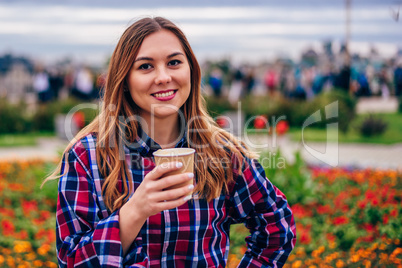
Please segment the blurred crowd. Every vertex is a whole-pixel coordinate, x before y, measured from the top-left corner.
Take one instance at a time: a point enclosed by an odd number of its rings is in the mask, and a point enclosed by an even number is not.
[[[105,70],[101,67],[94,67],[83,64],[76,64],[68,61],[50,65],[46,65],[39,63],[20,57],[15,57],[10,54],[0,57],[0,98],[5,98],[12,102],[24,101],[28,105],[34,106],[37,104],[66,99],[72,97],[85,101],[91,101],[99,98],[101,90],[105,82]]]
[[[100,95],[100,91],[104,84],[104,75],[98,74],[93,70],[87,66],[80,65],[75,68],[70,68],[63,71],[60,67],[54,66],[45,70],[41,65],[36,68],[32,78],[32,87],[37,96],[38,101],[42,103],[63,98],[59,95],[70,96],[86,101],[89,101],[98,98]]]
[[[202,65],[204,94],[217,97],[226,97],[233,105],[239,100],[249,95],[272,95],[279,94],[287,98],[305,100],[313,98],[318,94],[337,88],[347,91],[357,97],[381,96],[385,98],[402,95],[402,50],[390,59],[384,59],[373,49],[369,56],[348,55],[344,47],[334,54],[331,42],[323,42],[323,53],[318,53],[311,49],[304,52],[298,62],[283,58],[270,62],[255,64],[235,64],[229,59],[224,59],[217,61],[205,61]],[[25,58],[8,55],[0,56],[0,98],[6,98],[14,102],[23,100],[28,103],[44,103],[55,100],[61,100],[71,96],[85,101],[89,101],[99,98],[101,90],[105,82],[106,66],[98,67],[92,67],[81,64],[75,64],[70,61],[62,62],[47,66],[35,63]]]
[[[206,94],[218,97],[226,97],[233,104],[250,94],[259,95],[272,95],[279,94],[287,98],[305,100],[310,99],[321,93],[335,88],[349,92],[356,97],[363,97],[380,96],[384,98],[402,95],[402,53],[398,52],[394,59],[382,59],[374,49],[369,57],[361,57],[357,55],[348,56],[344,47],[337,53],[332,53],[332,49],[328,49],[321,55],[310,49],[303,54],[300,61],[296,63],[288,59],[279,59],[272,63],[267,63],[259,65],[240,64],[236,66],[228,60],[217,62],[207,62],[204,67],[206,71],[204,82],[206,89]]]

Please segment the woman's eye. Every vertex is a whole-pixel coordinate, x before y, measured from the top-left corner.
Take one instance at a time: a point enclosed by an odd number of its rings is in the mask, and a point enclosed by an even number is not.
[[[142,70],[147,70],[153,67],[149,64],[143,64],[139,66],[139,69]]]
[[[173,60],[169,62],[168,65],[171,66],[176,66],[180,64],[182,62],[179,60]]]

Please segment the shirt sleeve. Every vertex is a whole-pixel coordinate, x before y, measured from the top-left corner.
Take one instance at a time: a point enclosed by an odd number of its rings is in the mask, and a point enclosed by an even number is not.
[[[232,214],[234,221],[244,223],[251,233],[246,238],[247,246],[247,250],[238,267],[282,267],[286,261],[296,242],[296,228],[294,218],[285,196],[282,192],[278,189],[266,178],[264,168],[255,160],[246,159],[241,175],[235,174],[235,185],[231,197],[233,208]]]
[[[68,154],[68,170],[60,179],[59,184],[56,220],[56,242],[58,262],[60,267],[147,267],[147,258],[141,247],[136,239],[131,246],[129,251],[124,258],[123,254],[119,231],[119,210],[112,213],[107,217],[103,217],[98,204],[99,200],[97,197],[88,162],[88,153],[84,148],[78,147],[73,147]],[[63,161],[61,174],[63,174],[67,166],[65,161]]]

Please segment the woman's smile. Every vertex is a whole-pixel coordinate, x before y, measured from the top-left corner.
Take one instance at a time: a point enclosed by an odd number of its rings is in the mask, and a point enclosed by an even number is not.
[[[153,96],[158,100],[161,101],[168,101],[174,98],[177,91],[178,90],[168,90],[166,91],[161,91],[156,93],[150,94]]]

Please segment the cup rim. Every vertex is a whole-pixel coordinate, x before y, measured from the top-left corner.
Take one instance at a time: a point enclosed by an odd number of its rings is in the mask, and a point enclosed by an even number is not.
[[[181,147],[183,148],[176,148],[160,149],[154,152],[153,155],[159,157],[170,157],[181,156],[190,155],[195,153],[195,149],[191,148],[187,148]],[[183,152],[175,153],[174,155],[168,153],[174,151],[181,151]],[[165,154],[160,154],[162,152]]]

